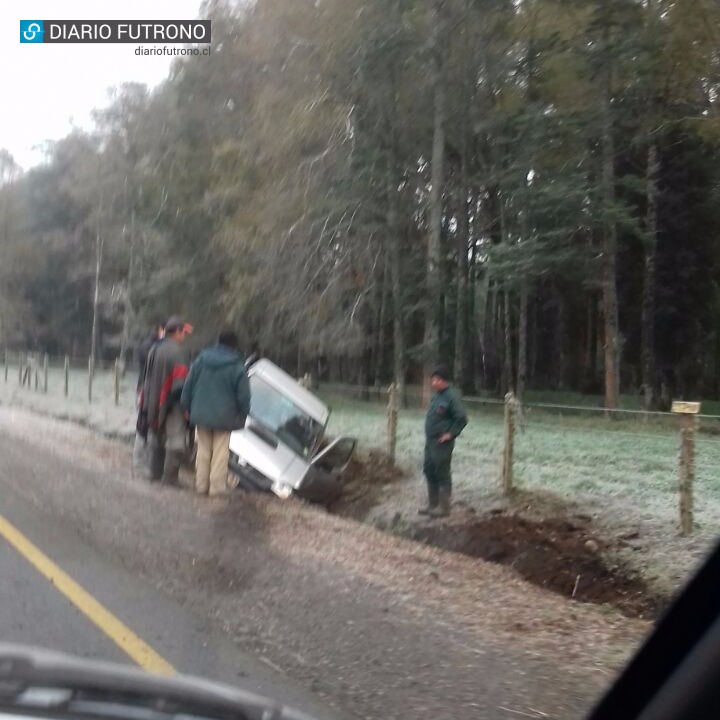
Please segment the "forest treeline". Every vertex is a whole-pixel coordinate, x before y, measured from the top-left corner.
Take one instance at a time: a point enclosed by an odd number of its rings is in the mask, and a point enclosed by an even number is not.
[[[246,353],[255,348],[295,372],[358,383],[419,382],[428,366],[445,359],[465,392],[522,393],[527,386],[603,393],[607,407],[617,407],[620,392],[640,394],[647,407],[659,407],[671,396],[720,396],[720,4],[712,0],[258,0],[254,3],[206,2],[201,13],[212,20],[212,53],[178,59],[166,81],[152,91],[133,83],[115,89],[106,108],[96,111],[94,131],[78,131],[48,145],[46,163],[23,172],[7,152],[0,152],[0,346],[112,357],[129,354],[156,315],[181,313],[196,326],[201,341],[228,323],[240,331]]]

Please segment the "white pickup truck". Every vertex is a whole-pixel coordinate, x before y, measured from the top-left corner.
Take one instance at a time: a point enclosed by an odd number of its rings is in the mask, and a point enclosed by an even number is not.
[[[311,501],[322,502],[336,496],[342,487],[342,475],[350,460],[356,445],[356,439],[347,437],[327,438],[325,433],[330,414],[329,408],[315,395],[267,359],[259,359],[248,366],[251,394],[251,409],[244,429],[232,433],[230,443],[230,478],[235,487],[240,486],[250,489],[270,491],[283,499],[295,494]]]

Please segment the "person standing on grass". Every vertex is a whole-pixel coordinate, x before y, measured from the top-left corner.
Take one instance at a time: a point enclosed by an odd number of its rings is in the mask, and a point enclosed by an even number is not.
[[[243,360],[238,351],[238,337],[233,331],[224,331],[219,335],[217,345],[203,351],[193,363],[181,396],[181,403],[191,424],[196,427],[197,449],[195,490],[200,494],[217,495],[227,491],[230,435],[232,431],[243,428],[250,409],[250,386]]]
[[[434,394],[427,411],[425,422],[425,431],[426,439],[423,470],[427,482],[428,498],[428,505],[418,510],[419,514],[434,517],[447,517],[450,513],[450,502],[452,490],[451,463],[455,440],[460,434],[467,423],[467,416],[458,392],[450,385],[450,376],[447,366],[441,363],[433,371],[430,382]]]
[[[145,382],[143,386],[141,412],[145,410],[151,456],[151,480],[162,480],[163,484],[178,485],[180,467],[185,449],[186,423],[180,404],[180,397],[188,371],[187,354],[182,346],[187,335],[194,329],[178,317],[173,315],[165,325],[165,337],[151,349],[147,362]]]

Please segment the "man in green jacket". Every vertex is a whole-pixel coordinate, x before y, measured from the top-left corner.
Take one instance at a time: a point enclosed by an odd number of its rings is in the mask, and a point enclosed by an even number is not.
[[[243,360],[238,352],[238,337],[233,331],[224,331],[219,336],[217,345],[202,352],[193,363],[183,389],[180,403],[189,415],[190,423],[196,427],[197,449],[195,489],[200,494],[218,495],[227,491],[230,433],[243,427],[250,408],[250,387]]]
[[[440,363],[433,372],[430,381],[434,394],[428,409],[425,421],[425,430],[426,440],[423,470],[426,478],[428,490],[428,505],[419,510],[420,514],[432,517],[444,517],[450,515],[450,501],[452,488],[451,473],[451,461],[455,440],[460,434],[467,423],[467,416],[458,392],[449,383],[449,372],[446,365]]]

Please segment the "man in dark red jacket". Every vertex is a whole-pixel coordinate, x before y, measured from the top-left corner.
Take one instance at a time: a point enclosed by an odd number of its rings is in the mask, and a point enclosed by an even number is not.
[[[187,353],[181,345],[193,328],[175,315],[166,322],[164,340],[153,347],[148,358],[142,396],[142,409],[146,411],[146,418],[148,429],[148,440],[152,451],[151,479],[174,485],[178,483],[179,470],[185,446],[185,436],[186,422],[179,402],[188,369]]]

